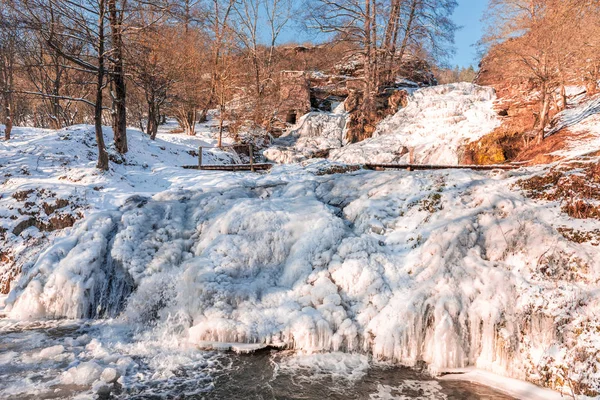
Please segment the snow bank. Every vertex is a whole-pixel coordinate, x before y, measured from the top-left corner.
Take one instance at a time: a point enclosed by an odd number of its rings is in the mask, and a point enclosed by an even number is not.
[[[467,143],[476,140],[489,133],[501,123],[493,109],[493,103],[496,97],[492,88],[462,82],[419,89],[410,96],[408,105],[379,124],[373,138],[332,151],[329,159],[347,163],[389,163],[408,162],[407,148],[414,148],[415,163],[430,164],[458,164],[462,146]]]
[[[256,180],[221,174],[221,182],[194,190],[170,190],[146,199],[137,198],[112,213],[102,213],[77,225],[70,236],[50,247],[23,276],[7,301],[7,312],[14,318],[92,317],[104,309],[108,297],[124,320],[141,328],[156,326],[153,334],[199,345],[206,342],[237,342],[284,346],[309,352],[336,351],[369,353],[378,358],[410,365],[425,361],[433,372],[471,366],[564,389],[564,374],[598,391],[598,375],[588,365],[600,349],[594,329],[598,316],[597,298],[600,258],[596,247],[568,242],[553,228],[561,219],[552,207],[541,207],[510,187],[522,173],[453,171],[425,172],[359,172],[345,175],[315,176],[287,166]],[[130,283],[131,294],[97,282],[108,280]]]
[[[327,156],[328,150],[342,147],[345,143],[345,134],[346,116],[344,112],[336,113],[330,113],[312,112],[303,116],[295,127],[273,143],[274,145],[265,151],[264,154],[267,159],[280,163],[300,162],[308,158]]]
[[[566,396],[551,390],[538,387],[530,383],[509,378],[502,377],[485,371],[473,369],[467,369],[443,376],[439,379],[447,381],[465,381],[477,383],[491,387],[509,395],[519,399],[536,400],[564,400]]]
[[[30,128],[15,127],[10,142],[0,141],[0,259],[0,291],[7,289],[11,279],[21,268],[28,269],[39,253],[53,238],[62,235],[61,231],[80,219],[97,211],[119,208],[131,195],[151,196],[160,191],[182,186],[193,187],[195,183],[205,182],[197,171],[181,169],[181,165],[196,165],[198,146],[209,146],[216,140],[205,131],[195,137],[166,133],[169,126],[163,126],[155,141],[151,141],[145,134],[135,129],[128,129],[129,151],[124,157],[115,152],[112,140],[112,129],[104,128],[110,160],[110,171],[102,172],[95,169],[97,154],[92,126],[79,125],[56,131]],[[238,162],[239,158],[235,153],[205,148],[203,156],[206,163],[227,163]],[[80,287],[84,291],[89,288]]]
[[[577,125],[593,115],[600,113],[600,96],[595,96],[595,97],[583,102],[572,108],[569,108],[561,112],[555,116],[550,125],[545,132],[544,137],[548,137],[565,128]]]

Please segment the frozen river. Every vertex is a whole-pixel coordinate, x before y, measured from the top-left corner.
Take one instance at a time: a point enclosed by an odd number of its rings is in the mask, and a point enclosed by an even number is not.
[[[511,399],[487,387],[466,382],[438,381],[421,372],[410,369],[373,362],[365,355],[337,353],[302,355],[289,351],[263,350],[250,354],[221,353],[181,347],[166,339],[163,344],[152,340],[144,341],[143,337],[116,322],[56,321],[16,323],[5,320],[0,322],[0,397],[10,399],[102,398],[131,399],[320,399]]]

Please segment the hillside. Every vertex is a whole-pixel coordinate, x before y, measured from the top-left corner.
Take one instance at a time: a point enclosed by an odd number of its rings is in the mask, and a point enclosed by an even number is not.
[[[600,263],[597,227],[598,157],[571,157],[561,163],[512,171],[369,172],[335,173],[342,164],[323,160],[276,166],[269,175],[183,170],[180,165],[194,163],[196,146],[213,140],[210,135],[194,137],[162,133],[156,142],[149,142],[137,131],[131,130],[132,151],[122,164],[112,163],[110,172],[96,172],[89,144],[89,128],[81,126],[59,131],[17,129],[12,142],[1,144],[3,253],[3,276],[14,276],[9,296],[4,299],[2,330],[46,320],[108,318],[98,323],[114,335],[90,332],[88,339],[53,339],[53,347],[40,343],[27,354],[13,354],[0,362],[15,366],[32,356],[45,359],[44,381],[36,381],[35,371],[11,375],[6,394],[19,397],[32,389],[18,385],[23,378],[35,381],[37,394],[62,389],[75,380],[85,390],[116,390],[99,377],[105,370],[117,370],[124,393],[138,393],[142,384],[135,371],[141,359],[160,382],[195,361],[186,356],[165,365],[151,364],[153,357],[166,351],[176,354],[189,346],[251,350],[269,345],[309,352],[345,351],[412,366],[425,361],[433,374],[475,367],[567,392],[572,389],[590,396],[600,393],[600,377],[593,367],[600,350],[598,335]],[[473,129],[478,119],[487,130],[498,124],[491,110],[492,93],[488,89],[461,85],[448,92],[442,87],[415,93],[416,104],[381,124],[369,147],[386,155],[385,135],[403,145],[415,144],[430,162],[457,162],[453,156],[460,143],[484,132]],[[429,111],[433,127],[451,119],[451,135],[440,134],[440,143],[423,142],[419,133],[429,129],[417,119]],[[362,161],[352,149],[367,145],[361,143],[336,149],[353,163]],[[575,209],[568,207],[564,197],[584,184]],[[228,162],[232,154],[217,152],[204,155],[216,162]],[[170,343],[151,354],[139,348],[156,345],[166,336]],[[54,217],[70,221],[71,228],[51,224]]]
[[[125,158],[110,149],[111,170],[104,174],[95,168],[96,150],[93,140],[93,127],[83,125],[70,127],[59,131],[27,128],[15,128],[13,140],[0,143],[0,184],[2,188],[0,198],[0,258],[2,265],[0,272],[0,293],[8,293],[9,282],[15,274],[35,260],[41,247],[47,245],[53,236],[65,234],[60,230],[70,227],[77,221],[99,210],[119,207],[132,195],[150,196],[159,191],[192,184],[197,174],[183,170],[181,165],[197,163],[198,146],[215,146],[209,126],[200,126],[201,133],[196,137],[167,133],[174,125],[164,125],[156,141],[151,141],[138,130],[132,129],[128,131],[133,150]],[[238,155],[211,149],[204,149],[204,160],[208,163],[229,163],[238,159]],[[111,130],[105,127],[106,137],[112,137]]]

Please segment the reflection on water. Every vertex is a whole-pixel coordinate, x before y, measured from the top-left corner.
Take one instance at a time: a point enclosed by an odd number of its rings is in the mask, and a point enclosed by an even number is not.
[[[325,354],[303,355],[288,351],[264,350],[251,354],[242,354],[207,352],[175,344],[167,339],[149,339],[114,321],[85,321],[81,322],[57,321],[18,323],[0,320],[0,398],[13,399],[61,399],[65,398],[136,399],[364,399],[372,400],[395,399],[512,399],[486,387],[465,382],[438,381],[421,372],[410,369],[373,362],[365,355],[335,353]],[[115,381],[106,378],[112,370],[120,378]]]
[[[275,352],[266,351],[250,355],[230,355],[232,368],[227,372],[215,374],[214,389],[205,395],[205,399],[359,399],[457,399],[466,400],[489,399],[508,400],[512,398],[484,386],[459,381],[437,381],[424,374],[407,368],[378,364],[357,365],[351,358],[363,356],[333,355],[323,355],[325,362],[330,361],[329,369],[323,365],[312,368],[305,364],[294,362],[294,367],[281,368],[298,357],[303,358],[288,352]],[[343,371],[339,364],[344,357],[349,357],[350,370]]]

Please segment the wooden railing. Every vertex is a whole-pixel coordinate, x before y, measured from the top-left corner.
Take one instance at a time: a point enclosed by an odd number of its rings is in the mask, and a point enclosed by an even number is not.
[[[271,168],[273,164],[267,163],[255,163],[254,158],[254,150],[252,144],[242,145],[236,144],[238,145],[223,145],[219,147],[213,147],[199,146],[198,151],[198,162],[197,166],[183,166],[187,169],[210,170],[237,171],[248,171],[255,172],[258,170],[266,170]],[[241,147],[248,147],[249,164],[203,164],[203,152],[204,148],[239,148]]]

